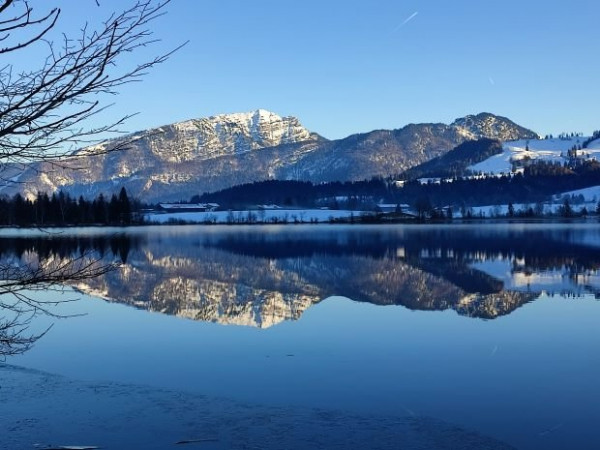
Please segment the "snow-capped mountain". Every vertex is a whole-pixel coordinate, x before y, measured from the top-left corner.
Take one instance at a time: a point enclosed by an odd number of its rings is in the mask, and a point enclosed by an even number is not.
[[[75,286],[81,291],[94,296],[144,309],[191,319],[230,325],[240,325],[267,328],[287,320],[298,320],[307,309],[331,296],[342,296],[358,301],[381,305],[401,305],[414,310],[455,310],[461,315],[491,319],[508,314],[538,296],[539,292],[515,292],[503,289],[503,284],[493,277],[467,266],[471,259],[463,260],[417,256],[423,253],[419,243],[414,247],[401,247],[408,252],[397,258],[396,244],[379,235],[366,238],[351,249],[324,236],[313,239],[311,233],[294,235],[300,240],[283,239],[280,234],[265,238],[217,234],[199,243],[197,234],[188,234],[146,242],[139,248],[127,243],[128,256],[119,269],[91,279],[79,281]],[[467,288],[471,279],[483,293],[478,294]]]
[[[190,120],[169,125],[145,132],[148,147],[153,154],[163,161],[174,162],[208,159],[229,155],[237,155],[253,150],[285,144],[291,144],[315,139],[319,137],[312,134],[294,117],[287,117],[283,118],[269,111],[260,109],[253,112],[217,115],[212,117]]]
[[[261,109],[247,113],[225,114],[187,121],[139,132],[129,136],[100,144],[101,155],[84,156],[89,149],[80,150],[78,159],[58,165],[43,163],[33,165],[19,177],[20,184],[8,184],[0,193],[10,195],[20,191],[30,198],[41,192],[67,191],[74,196],[96,197],[99,193],[112,194],[124,186],[132,196],[147,202],[187,200],[193,195],[218,190],[239,184],[270,179],[293,179],[317,182],[355,180],[396,174],[448,151],[466,140],[482,137],[529,139],[536,134],[504,118],[486,114],[458,119],[452,124],[411,124],[396,130],[380,130],[350,136],[344,139],[329,141],[303,127],[296,117],[284,117]],[[115,147],[124,149],[110,152]]]

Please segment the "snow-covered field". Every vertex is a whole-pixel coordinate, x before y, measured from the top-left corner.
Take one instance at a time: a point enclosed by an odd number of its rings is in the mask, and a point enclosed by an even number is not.
[[[187,222],[192,223],[307,223],[315,222],[323,223],[338,219],[354,217],[358,217],[364,213],[360,211],[317,209],[274,209],[272,210],[232,211],[200,212],[162,213],[152,213],[145,216],[146,220],[151,223]]]
[[[535,160],[541,160],[562,163],[568,159],[567,153],[572,147],[581,145],[588,138],[579,136],[565,139],[521,140],[505,142],[503,148],[503,153],[495,155],[480,163],[468,167],[468,169],[476,173],[481,172],[491,174],[511,173],[512,163],[521,161],[528,158]],[[600,159],[600,140],[594,140],[588,147],[577,152],[578,157]]]
[[[559,195],[554,202],[550,203],[537,204],[533,203],[513,203],[514,212],[517,216],[521,213],[527,211],[530,207],[537,213],[544,215],[558,215],[563,205],[562,195]],[[487,218],[498,217],[506,217],[508,214],[508,205],[495,205],[477,206],[469,208],[470,212],[473,217],[483,217]],[[596,210],[597,202],[592,201],[586,202],[578,204],[569,204],[575,214],[580,213],[584,206],[591,215]],[[460,211],[455,214],[456,217],[461,217]],[[538,207],[543,210],[537,211]]]
[[[566,196],[577,197],[581,195],[586,203],[593,203],[597,204],[600,199],[600,186],[595,186],[586,188],[572,191],[565,192],[554,197],[559,198]]]
[[[580,213],[585,207],[590,214],[594,214],[600,200],[600,185],[566,192],[554,195],[552,201],[541,204],[527,203],[513,203],[515,214],[526,211],[531,208],[536,212],[540,212],[545,215],[552,214],[559,214],[560,210],[564,205],[564,200],[568,199],[572,208],[575,213]],[[471,207],[470,209],[472,216],[493,217],[499,217],[508,215],[508,204],[502,205],[491,205]],[[461,217],[460,211],[456,211],[456,216]],[[541,207],[542,211],[535,211]]]

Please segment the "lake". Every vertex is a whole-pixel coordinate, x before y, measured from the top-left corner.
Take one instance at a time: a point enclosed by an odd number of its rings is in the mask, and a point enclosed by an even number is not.
[[[51,306],[52,311],[73,318],[36,317],[31,326],[32,332],[54,325],[26,354],[7,358],[7,363],[82,380],[128,383],[219,397],[261,406],[316,408],[370,415],[434,418],[522,449],[600,448],[597,426],[600,421],[600,224],[511,224],[491,224],[406,226],[298,225],[276,226],[172,226],[119,229],[72,229],[35,232],[20,230],[0,230],[0,257],[5,265],[20,262],[61,261],[87,254],[119,266],[95,278],[75,280],[64,292],[33,292],[33,297],[47,301],[78,298],[75,302]]]

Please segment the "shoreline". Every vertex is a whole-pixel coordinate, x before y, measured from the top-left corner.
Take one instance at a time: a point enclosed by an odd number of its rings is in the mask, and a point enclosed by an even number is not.
[[[384,225],[416,225],[420,226],[439,225],[497,224],[591,224],[600,223],[600,216],[596,215],[568,218],[554,216],[533,218],[511,217],[479,217],[444,219],[431,219],[421,220],[414,218],[410,219],[380,218],[356,215],[354,219],[340,218],[324,221],[264,221],[245,221],[223,222],[197,221],[178,219],[161,222],[157,221],[126,225],[82,224],[51,225],[39,226],[0,226],[0,230],[33,230],[52,235],[52,230],[80,228],[91,229],[130,229],[154,227],[183,226],[267,226],[330,225],[366,225],[371,226]]]

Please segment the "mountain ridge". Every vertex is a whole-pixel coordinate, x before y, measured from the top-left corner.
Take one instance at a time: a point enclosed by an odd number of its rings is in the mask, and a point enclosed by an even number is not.
[[[188,200],[192,195],[227,188],[238,184],[270,179],[299,180],[316,182],[361,180],[377,176],[390,176],[446,153],[463,142],[482,136],[492,135],[501,140],[517,137],[525,139],[538,135],[505,118],[486,113],[460,118],[451,124],[410,124],[395,130],[379,130],[351,135],[343,139],[329,140],[307,129],[294,116],[283,117],[262,109],[244,113],[222,114],[205,118],[192,119],[141,131],[125,137],[105,142],[92,148],[103,153],[96,156],[85,156],[73,163],[67,162],[59,166],[48,163],[39,163],[26,169],[20,178],[19,186],[10,186],[0,192],[8,195],[19,192],[30,198],[41,192],[65,191],[74,196],[94,197],[100,193],[116,192],[124,186],[132,196],[148,202]],[[127,150],[110,152],[111,147],[127,145]],[[85,155],[89,148],[80,150],[79,155]]]

